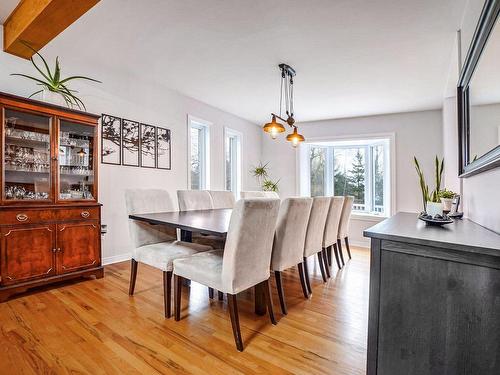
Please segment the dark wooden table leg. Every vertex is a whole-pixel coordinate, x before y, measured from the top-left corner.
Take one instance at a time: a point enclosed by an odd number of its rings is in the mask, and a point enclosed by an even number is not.
[[[188,242],[192,242],[192,232],[190,231],[185,230],[181,229],[180,232],[181,237],[181,241]],[[191,285],[191,281],[187,279],[183,279],[183,285],[188,287]],[[209,298],[213,298],[213,294],[212,296]]]
[[[181,229],[181,241],[188,242],[192,242],[192,232],[190,231],[185,230]]]
[[[266,304],[266,302],[262,283],[255,285],[255,313],[258,315],[265,315],[267,311]]]

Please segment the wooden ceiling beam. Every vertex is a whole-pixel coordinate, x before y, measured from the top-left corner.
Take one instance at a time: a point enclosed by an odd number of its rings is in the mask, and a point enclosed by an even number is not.
[[[9,16],[4,23],[4,51],[22,58],[28,59],[35,53],[25,46],[22,42],[28,43],[31,47],[37,51],[42,48],[95,5],[101,0],[22,0]]]

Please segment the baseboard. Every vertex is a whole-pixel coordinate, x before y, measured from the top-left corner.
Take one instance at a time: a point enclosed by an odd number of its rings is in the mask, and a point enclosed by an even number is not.
[[[130,260],[131,258],[131,253],[123,253],[125,254],[114,255],[116,256],[107,257],[103,258],[102,263],[104,265],[111,265],[109,264],[117,263]]]
[[[349,245],[350,245],[354,247],[370,248],[370,239],[366,238],[368,239],[358,240],[349,238]]]

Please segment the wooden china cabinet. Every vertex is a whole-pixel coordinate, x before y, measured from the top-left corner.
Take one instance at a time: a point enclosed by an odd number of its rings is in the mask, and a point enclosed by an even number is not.
[[[0,302],[7,300],[11,295],[25,291],[29,288],[73,278],[87,276],[102,277],[100,229],[100,207],[97,188],[98,174],[97,142],[98,136],[98,116],[45,103],[0,93],[1,142],[0,149],[2,169],[0,175],[1,196],[0,207]]]

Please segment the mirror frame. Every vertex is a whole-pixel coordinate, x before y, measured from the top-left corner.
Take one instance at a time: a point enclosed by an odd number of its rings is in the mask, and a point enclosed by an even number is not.
[[[486,171],[500,166],[500,144],[494,148],[474,161],[470,162],[470,117],[469,86],[471,79],[491,33],[496,24],[500,14],[500,0],[486,0],[481,14],[465,60],[461,71],[457,87],[458,126],[459,144],[459,177],[466,177]]]

